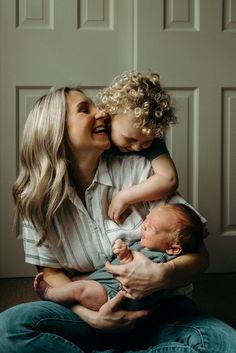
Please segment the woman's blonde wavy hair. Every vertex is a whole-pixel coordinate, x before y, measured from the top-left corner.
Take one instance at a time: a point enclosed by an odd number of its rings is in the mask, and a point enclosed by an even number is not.
[[[117,114],[125,113],[131,109],[134,113],[136,120],[134,126],[142,129],[142,133],[145,135],[153,134],[157,137],[162,137],[170,124],[176,123],[177,119],[175,115],[175,110],[171,103],[170,96],[160,84],[160,78],[158,74],[153,72],[143,73],[135,72],[126,72],[116,77],[110,86],[100,91],[97,97],[97,103],[100,109],[105,111],[112,117]]]
[[[20,170],[19,175],[13,187],[13,195],[16,207],[16,219],[20,216],[34,226],[36,230],[40,235],[39,245],[43,243],[47,237],[47,234],[53,222],[54,214],[67,198],[70,183],[67,166],[66,139],[66,95],[72,90],[78,91],[84,93],[77,87],[65,87],[57,89],[52,88],[47,95],[43,96],[36,101],[29,114],[24,128],[20,156]]]

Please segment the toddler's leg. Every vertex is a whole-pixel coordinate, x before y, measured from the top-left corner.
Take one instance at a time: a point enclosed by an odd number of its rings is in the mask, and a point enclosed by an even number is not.
[[[65,305],[70,305],[77,302],[86,307],[92,310],[99,310],[102,305],[107,301],[107,294],[103,286],[96,281],[88,280],[83,280],[73,281],[69,283],[63,285],[59,287],[51,287],[44,281],[43,277],[43,273],[39,273],[36,277],[34,283],[34,289],[41,299],[53,301],[60,304]]]

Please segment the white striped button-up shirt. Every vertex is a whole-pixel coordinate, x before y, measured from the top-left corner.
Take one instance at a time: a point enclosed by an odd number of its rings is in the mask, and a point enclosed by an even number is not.
[[[184,199],[177,194],[166,200],[154,203],[148,203],[144,202],[132,207],[132,212],[125,220],[122,225],[118,225],[108,218],[107,214],[108,206],[114,194],[122,189],[139,183],[146,179],[152,172],[150,162],[144,158],[135,155],[131,156],[126,156],[122,155],[107,159],[101,158],[96,174],[92,183],[85,193],[85,198],[86,208],[72,187],[69,197],[65,205],[64,212],[58,210],[55,216],[55,220],[54,225],[48,235],[48,240],[41,246],[36,246],[39,239],[38,234],[32,226],[26,223],[23,226],[23,236],[25,255],[25,261],[28,263],[45,267],[62,268],[72,273],[77,272],[90,272],[103,266],[106,260],[112,258],[112,246],[115,240],[119,238],[124,240],[128,243],[140,239],[140,226],[149,211],[149,207],[167,202],[175,203],[173,202],[187,203]],[[201,219],[205,222],[204,218]]]
[[[36,246],[39,239],[38,234],[32,226],[24,222],[23,227],[23,238],[26,262],[32,264],[46,267],[61,268],[82,272],[89,272],[101,267],[112,255],[111,247],[116,239],[121,238],[129,242],[140,238],[140,225],[147,214],[149,210],[148,203],[139,203],[137,212],[137,207],[132,207],[133,212],[125,221],[122,227],[118,227],[115,223],[108,219],[107,212],[109,203],[114,195],[123,188],[138,184],[147,178],[151,172],[151,166],[149,161],[142,157],[136,156],[110,157],[106,159],[101,158],[96,174],[92,183],[85,193],[85,198],[86,208],[72,187],[69,197],[65,204],[64,211],[58,210],[55,216],[55,220],[54,225],[48,235],[48,240],[41,246]],[[62,241],[58,242],[61,236]]]

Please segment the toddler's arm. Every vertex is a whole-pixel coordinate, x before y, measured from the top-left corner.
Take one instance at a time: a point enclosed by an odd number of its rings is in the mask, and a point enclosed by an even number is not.
[[[166,197],[172,193],[177,189],[178,185],[178,177],[176,169],[173,161],[167,152],[160,155],[152,161],[152,167],[155,173],[155,174],[149,177],[148,179],[137,185],[121,190],[112,200],[108,210],[108,216],[112,219],[117,223],[121,223],[120,217],[123,212],[129,207],[129,205],[137,203],[141,201],[149,201],[158,200]]]

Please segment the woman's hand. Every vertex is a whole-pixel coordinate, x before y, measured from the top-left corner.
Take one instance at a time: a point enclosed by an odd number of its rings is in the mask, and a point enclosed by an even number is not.
[[[163,263],[157,264],[150,260],[145,256],[139,252],[132,251],[133,256],[133,260],[127,264],[113,265],[108,262],[106,264],[106,270],[111,273],[120,282],[122,290],[124,293],[125,297],[132,299],[139,299],[165,287],[165,281],[168,276],[168,273],[170,268],[167,263]]]
[[[198,252],[185,254],[178,256],[174,259],[165,263],[155,263],[140,253],[132,250],[133,259],[130,263],[117,265],[113,265],[108,262],[106,264],[106,270],[111,273],[121,283],[121,287],[124,293],[125,297],[133,299],[139,299],[156,291],[163,289],[167,289],[183,287],[191,283],[198,275],[206,270],[209,260],[207,250],[203,243]]]
[[[123,292],[121,290],[117,295],[102,306],[99,311],[93,311],[86,308],[78,304],[75,305],[70,309],[75,313],[83,320],[91,326],[97,329],[104,330],[104,331],[121,332],[128,331],[137,325],[140,320],[145,318],[149,314],[149,310],[131,311],[127,311],[119,308],[119,305],[125,297]]]

